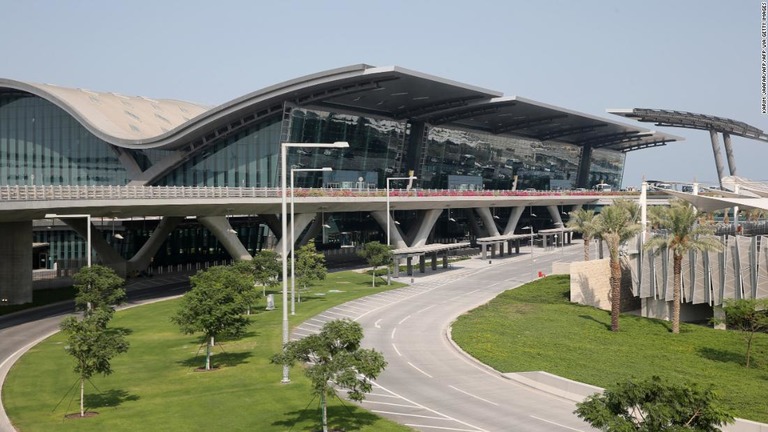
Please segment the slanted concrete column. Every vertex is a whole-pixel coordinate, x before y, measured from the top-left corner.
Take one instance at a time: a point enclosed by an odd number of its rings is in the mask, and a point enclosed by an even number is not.
[[[548,212],[553,220],[553,224],[557,227],[564,227],[563,223],[559,209],[557,205],[548,205],[547,208]]]
[[[290,247],[291,223],[293,224],[294,232],[294,247],[298,248],[300,244],[304,244],[309,240],[306,238],[301,238],[301,234],[312,221],[317,219],[314,213],[303,213],[299,214],[294,214],[294,220],[289,222],[288,231],[284,237],[282,235],[276,246],[276,251],[282,251],[282,243],[284,239],[288,242],[288,249],[290,255]],[[315,224],[314,228],[317,230],[322,229],[321,224]],[[303,239],[305,243],[300,243]]]
[[[419,212],[419,215],[414,226],[409,233],[409,236],[411,247],[419,247],[425,245],[435,223],[438,219],[442,211],[439,209],[428,210]]]
[[[127,267],[127,271],[129,275],[134,272],[138,272],[146,270],[150,265],[152,259],[156,254],[169,235],[184,219],[183,217],[163,217],[149,238],[137,253],[133,257],[128,260]]]
[[[394,218],[390,218],[390,238],[391,244],[394,249],[399,249],[409,247],[403,238],[402,232],[399,225],[394,223],[395,222]],[[384,230],[386,233],[386,224],[387,220],[386,211],[376,211],[371,213],[372,217],[375,219]]]
[[[100,263],[111,268],[120,276],[124,278],[127,276],[127,262],[104,238],[100,231],[91,226],[91,244],[92,250],[98,255]],[[83,239],[87,239],[87,218],[67,218],[61,220],[67,225],[80,235]]]
[[[737,176],[735,161],[735,157],[733,151],[730,134],[724,132],[723,134],[725,151],[729,167],[730,175],[733,176]]]
[[[32,302],[32,269],[33,251],[32,220],[28,221],[0,223],[0,237],[3,243],[0,249],[0,305],[14,305]]]
[[[517,207],[513,207],[508,220],[504,228],[503,234],[508,235],[514,233],[520,218],[526,206],[519,206]]]
[[[243,246],[236,233],[230,231],[232,228],[227,218],[223,216],[207,216],[203,217],[198,217],[198,222],[209,230],[218,239],[221,244],[234,260],[248,260],[252,258],[247,249]],[[283,242],[284,235],[281,239]]]
[[[584,145],[581,149],[581,155],[578,169],[576,186],[583,188],[589,188],[589,174],[591,166],[591,159],[592,149],[591,145]]]
[[[710,130],[710,135],[711,141],[715,162],[720,187],[722,188],[722,178],[725,176],[723,163],[720,148],[717,132],[714,130]]]
[[[489,236],[499,236],[500,234],[497,227],[494,219],[488,207],[482,207],[474,209],[482,221],[486,228]],[[497,243],[492,243],[492,256],[497,251],[498,245]]]

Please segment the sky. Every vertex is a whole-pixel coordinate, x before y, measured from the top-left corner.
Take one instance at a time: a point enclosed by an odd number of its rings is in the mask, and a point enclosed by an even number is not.
[[[709,135],[707,131],[660,127],[607,114],[607,108],[662,108],[714,115],[741,121],[768,130],[767,116],[761,113],[761,2],[756,0],[533,1],[381,0],[217,0],[109,0],[48,1],[36,0],[0,0],[0,51],[0,77],[155,98],[178,99],[215,106],[265,87],[312,73],[353,64],[400,67],[554,105],[616,121],[681,136],[685,142],[627,153],[623,186],[638,186],[643,178],[671,181],[713,183],[718,180]],[[767,180],[768,143],[734,137],[733,141],[738,175],[756,180]]]

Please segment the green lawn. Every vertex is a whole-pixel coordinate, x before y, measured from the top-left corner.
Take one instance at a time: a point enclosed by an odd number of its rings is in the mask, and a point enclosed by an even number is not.
[[[89,383],[86,388],[86,404],[99,416],[83,419],[64,419],[65,414],[78,411],[77,397],[70,391],[78,378],[72,371],[73,361],[65,354],[62,334],[56,335],[35,347],[14,366],[3,389],[3,402],[15,426],[21,431],[254,431],[308,431],[320,429],[318,400],[311,397],[309,383],[298,366],[291,370],[292,384],[281,384],[281,367],[269,364],[268,358],[280,349],[282,313],[279,294],[275,293],[277,309],[273,311],[258,310],[251,317],[252,324],[246,337],[237,341],[218,341],[213,362],[221,369],[211,372],[195,372],[195,368],[204,364],[199,338],[181,335],[168,318],[180,304],[177,300],[160,302],[116,313],[112,326],[129,329],[130,351],[113,360],[114,375],[93,379],[97,392]],[[346,301],[387,289],[386,283],[371,289],[369,275],[350,272],[330,273],[325,281],[303,296],[305,301],[297,305],[296,316],[291,318],[291,324],[295,325],[327,308]],[[410,429],[380,418],[347,402],[334,400],[329,409],[330,426],[350,431],[406,431]],[[394,282],[391,288],[403,286]]]
[[[483,362],[502,372],[545,371],[571,379],[603,387],[631,378],[642,378],[658,375],[668,380],[688,380],[715,387],[727,407],[735,416],[762,422],[768,421],[768,334],[758,334],[753,351],[754,368],[744,368],[745,346],[743,337],[736,332],[716,330],[699,325],[681,324],[681,334],[673,335],[668,322],[627,315],[621,316],[619,333],[610,332],[610,313],[590,307],[568,303],[569,278],[565,276],[552,276],[504,293],[491,302],[460,317],[453,327],[453,338],[463,349]]]

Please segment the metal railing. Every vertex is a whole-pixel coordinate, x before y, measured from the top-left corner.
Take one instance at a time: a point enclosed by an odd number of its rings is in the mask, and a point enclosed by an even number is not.
[[[157,199],[245,198],[280,198],[281,188],[229,187],[146,186],[79,186],[61,185],[39,186],[21,185],[10,186],[0,186],[0,201],[98,200]],[[486,190],[471,191],[466,190],[428,189],[390,189],[390,196],[395,197],[411,196],[415,197],[436,196],[456,197],[531,196],[596,196],[613,195],[609,193],[566,191],[538,191]],[[294,194],[297,198],[306,197],[386,197],[386,189],[356,188],[351,189],[333,188],[294,188]]]

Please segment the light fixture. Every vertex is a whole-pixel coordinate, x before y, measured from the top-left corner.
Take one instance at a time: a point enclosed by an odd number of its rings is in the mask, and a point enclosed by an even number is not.
[[[117,233],[113,235],[114,238],[118,240],[124,240],[124,237],[119,233]]]

